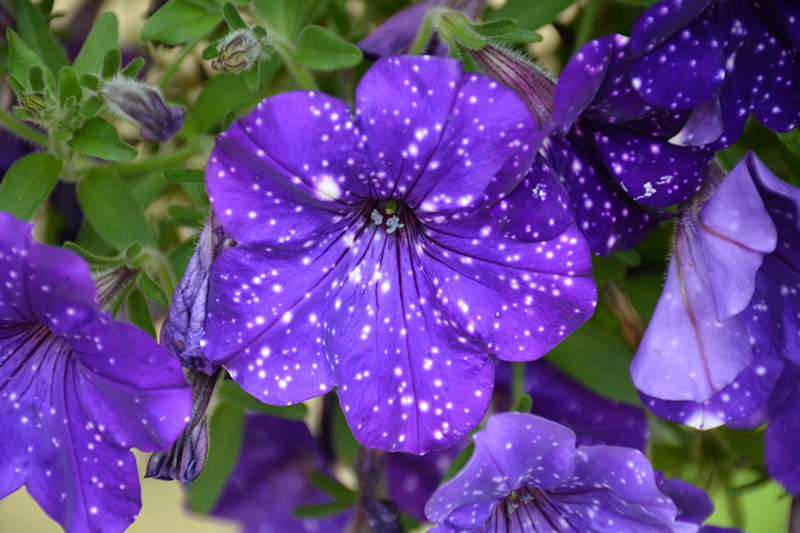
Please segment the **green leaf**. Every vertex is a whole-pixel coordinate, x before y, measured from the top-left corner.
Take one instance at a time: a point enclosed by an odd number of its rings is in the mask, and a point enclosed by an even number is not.
[[[42,152],[28,155],[17,161],[7,172],[0,185],[0,211],[8,211],[21,220],[28,220],[33,216],[39,207],[43,203],[55,186],[62,168],[62,162],[49,153]]]
[[[137,156],[138,150],[121,140],[114,126],[101,117],[95,116],[87,121],[72,137],[68,143],[71,148],[87,155],[111,161],[130,161]]]
[[[332,439],[335,452],[337,457],[345,464],[352,465],[356,455],[362,447],[360,443],[356,440],[349,427],[339,404],[338,400],[333,394],[333,402],[335,405],[335,411],[333,417],[333,435]],[[331,395],[334,393],[327,393]]]
[[[307,414],[308,410],[306,406],[302,403],[289,406],[274,406],[265,404],[246,392],[237,384],[231,380],[225,380],[219,389],[220,395],[228,402],[241,408],[274,416],[291,420],[303,420]]]
[[[248,27],[240,15],[237,8],[231,2],[226,2],[223,6],[222,14],[231,30],[245,29]]]
[[[530,395],[526,394],[520,396],[511,408],[510,410],[515,412],[530,413],[532,405],[532,399]]]
[[[214,59],[218,57],[219,53],[218,48],[215,44],[211,44],[204,48],[201,54],[202,59],[209,61]]]
[[[303,13],[303,0],[254,0],[254,4],[261,15],[266,19],[269,24],[270,28],[287,38],[288,40],[293,41],[299,30],[301,22],[304,18]]]
[[[206,514],[214,508],[225,485],[236,463],[241,444],[244,421],[244,412],[240,407],[224,402],[219,405],[210,422],[209,429],[209,451],[204,468],[199,478],[189,484],[188,504],[191,511],[201,514]]]
[[[74,70],[78,74],[90,72],[93,73],[100,73],[102,68],[104,55],[108,49],[116,49],[118,45],[118,24],[116,16],[112,12],[107,12],[102,15],[96,20],[83,45],[73,65]]]
[[[346,487],[336,480],[319,471],[314,471],[309,474],[309,480],[314,487],[332,497],[338,502],[353,506],[358,500],[358,493]]]
[[[110,173],[101,169],[92,169],[78,184],[77,193],[79,202],[89,223],[101,237],[118,250],[125,250],[128,245],[139,242],[146,246],[157,247],[151,226],[144,214],[143,210],[136,202],[126,184]]]
[[[487,15],[487,20],[495,20],[505,18],[509,18],[515,20],[519,27],[536,29],[553,22],[559,14],[573,4],[575,0],[541,0],[533,2],[530,0],[509,0],[501,9],[494,11],[490,11]]]
[[[440,483],[443,483],[449,480],[457,474],[470,458],[474,451],[474,443],[471,443],[457,455],[445,473]]]
[[[167,211],[170,216],[181,225],[192,228],[202,227],[204,221],[208,218],[209,210],[204,207],[189,207],[181,205],[172,205],[168,207]]]
[[[16,15],[16,27],[20,34],[32,51],[38,55],[44,62],[52,75],[56,75],[62,67],[68,63],[66,55],[54,38],[41,12],[27,0],[19,0]]]
[[[113,256],[103,256],[95,254],[85,249],[76,243],[68,241],[64,243],[63,247],[80,255],[92,268],[97,267],[115,267],[124,265],[128,261],[124,254],[120,254]]]
[[[134,289],[127,295],[127,305],[128,317],[132,324],[149,334],[151,337],[156,338],[156,334],[151,315],[147,306],[147,302],[141,291]]]
[[[141,71],[145,65],[145,60],[141,57],[137,57],[125,66],[122,70],[122,75],[128,78],[136,78]]]
[[[99,86],[99,79],[96,75],[89,73],[84,73],[79,76],[78,82],[81,86],[89,89],[93,91],[97,91]]]
[[[167,306],[169,302],[168,298],[163,289],[144,272],[146,271],[142,271],[139,276],[138,281],[139,288],[149,299],[158,305],[163,306]]]
[[[299,62],[317,70],[332,70],[354,66],[362,61],[362,53],[357,47],[341,38],[331,31],[319,26],[312,25],[303,29],[299,37],[297,47],[292,57]]]
[[[221,125],[221,131],[225,131],[237,118],[236,112],[230,109],[225,115],[222,120]]]
[[[216,3],[209,0],[173,0],[167,3],[148,19],[141,30],[140,37],[142,41],[158,40],[167,44],[179,44],[190,40],[202,35],[213,28],[222,18]]]
[[[14,117],[22,121],[30,121],[34,120],[36,116],[33,112],[28,109],[18,106],[16,106],[11,109]]]
[[[506,34],[513,31],[517,28],[517,23],[511,19],[498,19],[478,24],[472,23],[471,25],[473,30],[481,35],[488,37],[495,37]]]
[[[205,170],[200,169],[169,168],[164,171],[163,175],[166,180],[175,183],[204,183],[204,176]]]
[[[331,503],[315,505],[301,506],[297,507],[292,510],[292,514],[295,518],[303,520],[310,519],[321,519],[339,515],[350,509],[354,505],[337,502],[331,502]]]
[[[114,48],[105,51],[102,61],[101,72],[102,79],[109,79],[113,77],[118,73],[121,63],[121,54],[119,50]]]
[[[74,98],[76,103],[82,99],[82,90],[78,82],[77,76],[74,70],[69,67],[63,67],[59,73],[59,94],[60,104],[63,108],[66,106],[70,97]]]
[[[6,34],[9,46],[9,72],[14,79],[21,84],[28,84],[28,72],[31,67],[37,66],[43,70],[46,87],[53,89],[55,88],[54,78],[52,73],[47,66],[37,54],[11,29],[7,27]],[[25,89],[31,90],[30,86],[24,85]]]
[[[32,91],[37,92],[44,92],[44,83],[43,72],[41,67],[34,65],[28,71],[28,85]]]

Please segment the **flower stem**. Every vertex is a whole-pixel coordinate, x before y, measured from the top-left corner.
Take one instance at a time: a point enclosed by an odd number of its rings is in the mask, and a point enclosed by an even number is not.
[[[177,71],[183,61],[191,52],[203,37],[202,35],[201,35],[188,43],[168,66],[162,75],[158,83],[158,88],[164,88],[170,79]]]
[[[29,141],[45,147],[50,146],[47,138],[29,127],[16,120],[2,109],[0,109],[0,126],[24,138]]]
[[[104,165],[104,168],[112,172],[127,173],[133,173],[167,167],[180,165],[191,157],[202,151],[203,137],[199,136],[191,137],[184,146],[172,152],[155,154],[146,158],[127,163],[114,163]]]
[[[408,53],[412,55],[418,55],[422,54],[431,38],[434,28],[434,18],[440,16],[440,12],[438,11],[431,10],[426,15],[420,28],[410,48]]]
[[[590,0],[582,16],[580,21],[576,40],[575,49],[579,49],[590,40],[591,34],[594,28],[594,20],[600,0]]]
[[[521,362],[514,362],[513,365],[512,397],[512,403],[514,403],[525,394],[524,386],[525,368],[525,363]]]

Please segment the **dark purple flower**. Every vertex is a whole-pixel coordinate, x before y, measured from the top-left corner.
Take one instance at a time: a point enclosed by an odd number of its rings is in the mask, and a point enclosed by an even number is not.
[[[714,141],[711,147],[721,149],[735,142],[741,135],[751,111],[765,126],[780,131],[788,131],[796,127],[800,118],[800,102],[795,95],[800,82],[800,4],[785,0],[664,0],[649,8],[641,17],[632,30],[630,67],[637,88],[649,101],[669,109],[694,109],[692,119],[674,141],[681,143],[699,145]]]
[[[242,533],[305,533],[309,531],[318,531],[322,533],[342,531],[353,513],[347,513],[320,520],[300,520],[293,517],[292,512],[296,507],[326,503],[331,500],[312,486],[308,478],[310,473],[320,468],[320,451],[316,442],[303,422],[291,421],[256,413],[247,413],[245,419],[242,446],[235,467],[211,515],[238,521],[242,527]]]
[[[289,92],[269,98],[219,137],[206,172],[210,200],[224,227],[239,245],[222,253],[212,267],[204,350],[212,361],[223,364],[244,389],[268,404],[293,404],[324,393],[337,385],[344,413],[356,437],[368,447],[422,453],[449,446],[478,424],[487,408],[493,385],[493,370],[487,351],[505,360],[531,360],[540,357],[586,320],[594,308],[597,290],[591,278],[588,248],[574,226],[546,241],[521,243],[508,238],[483,208],[490,184],[519,181],[532,147],[526,142],[536,132],[531,115],[513,92],[482,75],[465,73],[459,61],[444,58],[405,56],[380,60],[365,74],[357,90],[355,118],[344,102],[317,92]]]
[[[103,84],[100,91],[109,110],[114,113],[139,125],[140,129],[140,136],[143,140],[160,143],[168,140],[181,129],[185,115],[185,108],[176,105],[167,106],[157,88],[145,83],[119,75]]]
[[[684,200],[699,189],[713,154],[708,150],[674,145],[669,142],[687,120],[687,112],[675,112],[649,104],[634,89],[627,63],[630,56],[627,37],[616,35],[591,41],[579,50],[561,73],[556,90],[554,108],[555,120],[562,132],[568,132],[560,142],[552,137],[550,166],[563,178],[574,216],[595,253],[608,256],[615,251],[633,248],[662,219],[672,216],[661,209]]]
[[[682,205],[678,220],[675,247],[663,293],[631,366],[634,383],[645,396],[646,405],[660,416],[705,429],[748,416],[765,402],[784,363],[784,357],[796,362],[800,359],[800,214],[800,191],[777,177],[751,152],[722,182],[716,174],[696,197]]]
[[[798,444],[798,435],[800,435],[800,367],[792,362],[787,361],[783,371],[775,385],[775,389],[768,402],[769,423],[765,435],[765,450],[766,462],[770,475],[780,482],[788,491],[796,495],[800,495],[800,448]]]
[[[608,399],[596,393],[569,376],[544,358],[534,362],[526,363],[523,389],[532,399],[531,413],[547,418],[567,427],[576,433],[578,445],[606,445],[636,448],[644,452],[649,438],[649,428],[644,410],[635,406]],[[497,407],[502,410],[510,409],[510,392],[512,365],[501,362],[496,365],[496,398],[505,402],[498,402]]]
[[[135,520],[141,505],[135,459],[129,447],[152,451],[166,448],[183,429],[191,407],[190,392],[177,361],[140,330],[114,321],[96,307],[94,286],[87,265],[73,252],[34,243],[30,235],[31,226],[5,213],[0,213],[0,328],[0,478],[0,499],[24,486],[47,514],[70,532],[120,532]]]
[[[639,450],[606,446],[576,446],[576,435],[567,428],[537,416],[520,413],[505,413],[491,416],[485,430],[474,434],[475,452],[462,471],[436,491],[426,506],[426,514],[432,522],[439,524],[432,532],[459,532],[600,531],[614,531],[642,533],[674,531],[677,509],[673,501],[658,490],[655,473],[646,457]]]
[[[472,20],[479,15],[484,5],[484,0],[423,0],[400,11],[381,24],[355,45],[370,59],[377,59],[382,57],[407,53],[419,31],[427,13],[433,8],[450,7],[463,13]],[[445,44],[434,37],[427,47],[426,53],[430,52],[434,55],[446,56],[448,52]]]

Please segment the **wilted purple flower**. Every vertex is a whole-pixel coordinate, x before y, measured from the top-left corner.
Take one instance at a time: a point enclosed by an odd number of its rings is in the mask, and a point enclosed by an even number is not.
[[[589,250],[573,226],[553,238],[534,243],[514,243],[482,208],[489,184],[519,181],[532,147],[526,142],[536,130],[523,102],[508,89],[479,74],[466,74],[458,61],[445,58],[403,56],[380,60],[365,74],[356,92],[357,111],[353,119],[346,103],[318,92],[289,92],[269,98],[219,137],[206,173],[210,200],[225,229],[239,245],[223,252],[212,267],[204,350],[213,362],[222,363],[245,390],[269,404],[293,404],[324,393],[336,385],[349,424],[360,441],[369,447],[421,453],[445,447],[460,439],[480,421],[491,397],[493,370],[487,351],[507,360],[531,360],[540,357],[588,318],[594,307],[597,290],[590,276]]]
[[[673,532],[677,510],[673,501],[658,490],[655,474],[647,458],[639,450],[606,446],[576,446],[576,435],[567,428],[537,416],[520,413],[505,413],[492,416],[484,430],[475,434],[475,453],[462,471],[436,491],[426,506],[427,517],[438,525],[432,532],[451,532],[605,531],[609,530],[634,533]]]
[[[291,421],[256,413],[247,413],[245,417],[242,445],[236,465],[211,515],[238,521],[242,526],[242,533],[304,533],[317,530],[321,533],[345,531],[345,526],[353,514],[346,513],[322,520],[300,520],[291,515],[294,509],[301,506],[327,503],[331,500],[311,485],[308,475],[322,467],[318,445],[303,422]]]
[[[523,391],[532,398],[531,413],[549,419],[565,426],[575,432],[578,445],[605,445],[629,447],[645,451],[649,435],[649,428],[644,410],[635,406],[608,399],[591,390],[560,370],[545,359],[525,364]],[[511,364],[501,362],[496,365],[496,391],[500,393],[495,395],[498,401],[495,409],[504,410],[510,409]]]
[[[741,135],[751,111],[765,126],[780,131],[788,131],[795,128],[800,118],[800,102],[795,95],[800,82],[800,5],[782,0],[663,0],[648,9],[637,22],[632,31],[630,68],[637,88],[649,101],[669,109],[694,109],[692,118],[676,138],[676,142],[697,145],[712,143],[713,149],[721,149],[735,142]]]
[[[191,407],[190,394],[178,362],[139,329],[113,321],[98,309],[89,269],[79,256],[71,252],[34,243],[30,235],[31,226],[5,213],[0,213],[0,326],[0,464],[0,499],[24,486],[47,514],[70,532],[121,531],[134,521],[141,505],[136,464],[130,446],[150,452],[167,447],[183,428]]]
[[[166,142],[181,129],[185,115],[185,108],[176,105],[167,106],[157,88],[148,84],[119,75],[103,84],[100,91],[109,110],[114,113],[135,123],[140,126],[140,137],[144,140],[152,142]]]
[[[377,59],[382,57],[407,53],[413,42],[428,12],[433,8],[448,7],[461,12],[471,19],[477,17],[483,8],[484,0],[423,0],[400,11],[381,24],[355,45],[370,59]],[[433,55],[446,56],[448,52],[446,46],[434,37],[433,41],[428,45],[428,49]]]
[[[778,179],[754,154],[750,153],[722,182],[715,172],[701,193],[681,206],[674,249],[664,290],[631,367],[634,384],[648,397],[646,404],[658,414],[683,423],[706,429],[749,415],[765,402],[786,358],[800,363],[800,190]]]

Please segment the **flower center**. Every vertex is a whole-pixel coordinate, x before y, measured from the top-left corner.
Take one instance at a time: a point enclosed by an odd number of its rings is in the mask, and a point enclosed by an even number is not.
[[[373,207],[370,213],[370,218],[372,222],[372,229],[375,229],[379,226],[385,224],[387,234],[391,234],[400,229],[405,227],[407,221],[408,222],[410,210],[403,202],[395,199],[384,199],[376,202]]]

